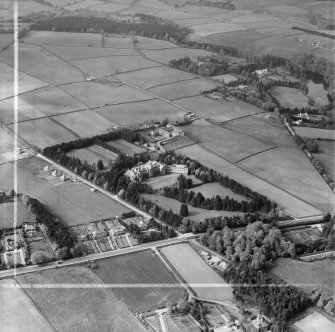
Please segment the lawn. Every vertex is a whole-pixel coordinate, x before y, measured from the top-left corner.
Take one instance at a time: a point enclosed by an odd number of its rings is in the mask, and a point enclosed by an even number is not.
[[[91,82],[82,82],[80,83],[75,83],[61,86],[61,90],[62,89],[74,97],[90,107],[94,107],[103,106],[107,104],[112,105],[152,99],[155,98],[150,95],[140,91],[134,88],[129,87],[125,85],[117,86],[112,86]]]
[[[275,97],[282,107],[289,108],[302,108],[307,107],[309,106],[308,102],[308,98],[301,90],[294,88],[278,86],[275,86],[270,88],[269,93],[274,97]]]
[[[3,202],[1,203],[0,204],[0,213],[1,219],[0,224],[0,228],[14,227],[14,204],[16,204],[16,203],[12,202]],[[34,222],[36,221],[34,215],[28,211],[27,207],[24,205],[20,198],[19,197],[18,203],[17,201],[17,225],[22,225],[24,221],[25,222]]]
[[[212,89],[216,87],[216,84],[205,78],[199,78],[197,79],[189,80],[158,86],[147,90],[159,96],[169,100],[173,100],[188,97],[199,95],[204,91]]]
[[[51,285],[51,287],[31,288],[27,287],[26,291],[39,309],[47,318],[57,331],[122,331],[129,332],[145,330],[132,314],[130,313],[122,302],[118,300],[111,290],[107,288],[98,288],[104,284],[96,274],[86,267],[81,267],[77,266],[73,267],[60,268],[56,270],[50,270],[22,275],[18,277],[19,282],[23,284]]]
[[[18,122],[54,115],[77,111],[87,108],[86,106],[64,92],[54,87],[50,86],[23,94],[18,97]],[[2,101],[0,101],[0,119],[5,123],[14,123],[14,98],[10,98]]]
[[[334,211],[335,198],[333,192],[329,188],[304,154],[298,148],[292,147],[290,148],[277,148],[251,157],[239,163],[239,166],[279,187],[300,198],[321,210],[325,213]]]
[[[294,326],[298,328],[298,331],[307,332],[314,332],[318,331],[327,332],[333,332],[335,328],[335,324],[329,319],[320,313],[316,311],[313,311],[313,312],[301,320],[295,323]]]
[[[78,70],[58,58],[39,46],[25,43],[20,43],[19,52],[19,69],[27,74],[31,75],[36,78],[51,84],[62,84],[75,81],[79,81],[84,79],[83,74]],[[0,54],[0,60],[10,65],[14,66],[14,51],[13,47],[11,47]]]
[[[0,61],[1,82],[0,87],[0,100],[14,96],[14,91],[13,87],[14,81],[14,68]],[[24,73],[20,72],[18,74],[18,92],[19,94],[46,86],[49,83],[44,82]],[[1,115],[0,117],[1,121],[3,121]]]
[[[188,209],[189,213],[187,218],[186,216],[185,219],[189,219],[200,222],[207,218],[211,218],[219,216],[225,216],[229,217],[244,214],[241,212],[236,212],[219,210],[219,211],[214,210],[210,210],[193,207],[190,205],[188,205]],[[181,203],[177,200],[169,198],[163,196],[147,194],[141,194],[145,199],[149,199],[156,204],[161,207],[167,210],[171,210],[175,213],[179,214],[180,210]]]
[[[105,142],[107,143],[107,144],[112,146],[117,149],[121,151],[121,153],[125,154],[134,155],[145,153],[147,150],[138,146],[134,144],[129,142],[122,139],[116,139],[114,140]]]
[[[0,317],[0,324],[7,331],[22,331],[23,325],[25,331],[34,332],[45,332],[54,331],[47,321],[35,307],[34,305],[27,296],[22,289],[16,287],[17,283],[12,279],[4,279],[0,281],[0,295],[2,306],[1,304]]]
[[[305,127],[294,127],[294,129],[297,134],[298,135],[302,137],[307,137],[317,139],[331,140],[335,141],[335,132],[334,130]]]
[[[135,85],[140,87],[146,89],[159,85],[197,78],[195,75],[179,70],[165,66],[160,66],[162,67],[147,68],[129,72],[122,74],[118,74],[117,78],[124,82],[128,82]]]
[[[142,124],[148,121],[157,121],[161,122],[165,119],[169,119],[170,121],[183,120],[184,118],[185,111],[179,108],[158,99],[154,99],[145,101],[133,102],[127,103],[105,107],[97,112],[105,117],[105,118],[122,126],[129,126],[137,124]]]
[[[65,127],[69,129],[74,132],[81,137],[90,137],[102,134],[107,133],[108,129],[112,129],[115,125],[115,123],[109,121],[98,113],[91,111],[82,111],[68,114],[56,116],[52,118]]]
[[[208,265],[205,262],[188,244],[178,244],[162,248],[161,251],[185,282],[191,286],[191,287],[200,298],[211,300],[232,301],[233,299],[232,288]]]
[[[90,164],[97,163],[100,158],[103,162],[104,166],[107,167],[110,160],[113,161],[117,158],[117,154],[116,154],[101,147],[97,145],[92,145],[92,146],[85,148],[79,149],[75,149],[68,152],[67,155],[72,155],[79,158],[82,162],[87,161],[89,165]]]
[[[271,271],[273,274],[286,281],[295,284],[309,294],[316,288],[326,292],[333,296],[335,295],[334,282],[335,284],[335,278],[334,274],[335,264],[332,259],[325,259],[312,262],[305,262],[288,258],[280,258],[275,261],[275,265]]]
[[[180,174],[171,173],[173,174],[169,174],[162,176],[153,177],[147,180],[146,181],[145,183],[149,185],[155,190],[157,190],[166,186],[171,186],[175,184],[179,175]]]
[[[115,283],[129,284],[129,288],[114,288],[115,292],[122,297],[125,302],[136,311],[142,311],[153,310],[166,305],[174,303],[183,295],[183,289],[178,287],[178,283],[153,251],[149,250],[131,254],[123,255],[99,261],[97,273],[111,286]],[[160,284],[169,284],[171,287],[154,287]],[[139,287],[135,286],[139,283]],[[172,287],[175,283],[176,287]]]

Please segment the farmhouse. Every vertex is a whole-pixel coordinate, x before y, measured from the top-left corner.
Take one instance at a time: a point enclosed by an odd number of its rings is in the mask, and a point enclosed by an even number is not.
[[[264,69],[260,70],[256,70],[255,73],[256,73],[258,77],[262,77],[268,74],[269,74],[269,73],[268,69]]]
[[[222,262],[221,261],[219,257],[213,256],[208,262],[208,264],[212,266],[214,265],[218,265]]]
[[[125,232],[125,227],[124,227],[120,225],[121,226],[116,226],[110,229],[109,232],[110,235],[113,236],[123,235]]]
[[[150,159],[147,163],[138,165],[138,166],[131,168],[133,169],[127,170],[124,174],[132,181],[136,181],[141,182],[146,179],[156,176],[161,175],[165,175],[166,173],[166,166],[156,161],[152,161]]]
[[[37,234],[35,226],[32,224],[26,224],[28,223],[24,224],[24,230],[25,234],[29,236],[30,237],[35,237]]]

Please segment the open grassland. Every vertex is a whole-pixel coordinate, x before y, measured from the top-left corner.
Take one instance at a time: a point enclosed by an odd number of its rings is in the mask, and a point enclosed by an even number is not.
[[[335,284],[335,278],[334,274],[335,264],[332,259],[325,259],[312,262],[305,262],[298,260],[294,260],[290,258],[280,258],[276,260],[275,265],[270,272],[287,282],[295,284],[309,294],[316,288],[326,292],[332,296],[335,296],[334,282]]]
[[[195,75],[165,66],[160,67],[148,68],[129,72],[127,73],[117,75],[118,79],[124,82],[130,83],[145,89],[151,88],[155,86],[160,85],[186,80],[197,78]]]
[[[268,197],[275,202],[285,211],[297,217],[302,217],[306,216],[317,215],[321,213],[320,210],[302,201],[298,198],[293,196],[287,192],[268,182],[234,165],[217,155],[205,149],[199,145],[193,145],[180,149],[178,149],[177,152],[197,160],[208,167],[215,169],[233,179]]]
[[[279,148],[262,153],[249,158],[239,163],[241,167],[287,191],[292,194],[302,199],[326,213],[328,211],[333,212],[335,205],[335,198],[333,193],[323,180],[319,174],[314,168],[304,154],[297,148]]]
[[[300,109],[301,108],[307,107],[309,106],[308,101],[308,97],[300,90],[295,88],[276,86],[271,88],[270,87],[269,93],[274,97],[275,97],[282,107],[289,108],[296,108]]]
[[[197,193],[199,192],[206,198],[211,198],[218,195],[223,198],[227,196],[228,195],[229,197],[238,201],[246,200],[247,199],[235,193],[229,189],[224,187],[217,183],[207,183],[196,187],[189,189]]]
[[[330,140],[335,141],[335,132],[334,130],[324,129],[305,127],[294,127],[295,132],[300,136],[303,137],[307,137],[311,138],[318,139]]]
[[[197,120],[192,125],[185,127],[185,131],[192,133],[200,141],[200,145],[214,153],[233,162],[236,162],[246,157],[273,147],[269,142],[263,141],[243,133],[235,132],[217,125],[215,125],[203,120]]]
[[[194,60],[195,60],[200,56],[205,56],[212,55],[213,53],[200,49],[183,48],[179,47],[177,48],[173,48],[166,50],[167,49],[159,50],[142,50],[142,53],[150,59],[154,61],[157,61],[161,63],[168,64],[171,60],[186,57],[188,57]]]
[[[61,86],[61,90],[62,89],[74,97],[90,107],[94,107],[103,106],[107,104],[111,105],[116,104],[138,101],[153,99],[154,97],[149,95],[134,88],[132,88],[126,85],[116,86],[112,86],[91,82],[82,82],[80,83],[75,83]]]
[[[203,95],[188,98],[180,99],[176,101],[177,104],[186,108],[196,113],[201,115],[205,118],[215,121],[219,122],[223,122],[256,113],[262,112],[264,111],[257,107],[238,100],[230,102],[225,102],[217,101],[207,98]]]
[[[196,251],[187,244],[179,244],[162,248],[161,251],[168,260],[188,285],[190,283],[192,288],[200,298],[211,300],[232,301],[233,299],[232,288],[209,266],[205,262],[196,252]],[[193,287],[192,284],[197,284]]]
[[[14,96],[14,90],[13,86],[14,82],[14,68],[0,61],[1,82],[0,87],[0,100]],[[37,89],[47,85],[47,83],[39,80],[31,76],[21,72],[18,72],[18,93],[20,94],[29,91]]]
[[[229,217],[244,214],[240,212],[225,211],[221,210],[220,211],[203,209],[194,207],[188,204],[188,216],[184,219],[190,219],[195,221],[200,222],[207,218],[217,217],[221,216],[225,216]],[[143,198],[148,199],[155,203],[166,210],[171,210],[175,213],[179,214],[181,205],[181,203],[177,200],[163,196],[152,194],[142,194]]]
[[[125,56],[99,57],[101,58],[91,58],[71,61],[72,64],[79,68],[84,72],[92,76],[97,77],[102,77],[114,74],[136,70],[144,68],[155,67],[157,66],[157,63],[150,61],[146,59],[141,56],[129,56],[123,55]]]
[[[110,121],[109,121],[98,113],[90,111],[84,111],[77,113],[77,112],[53,117],[53,119],[65,127],[76,133],[79,137],[90,137],[105,133],[110,129],[112,129],[116,124]]]
[[[49,83],[56,84],[63,84],[65,83],[83,80],[83,74],[78,70],[58,58],[40,46],[22,43],[20,43],[19,50],[19,70],[36,78]],[[14,65],[14,51],[13,47],[11,47],[0,54],[0,60],[12,66]]]
[[[205,90],[209,90],[215,88],[216,84],[205,78],[197,78],[197,79],[182,81],[174,83],[158,86],[147,90],[159,96],[169,100],[173,100],[188,97],[199,95]]]
[[[1,304],[0,317],[0,326],[6,331],[14,332],[17,331],[21,331],[24,326],[24,331],[35,332],[46,332],[53,331],[53,328],[49,325],[47,321],[40,313],[22,289],[17,288],[17,283],[12,279],[4,279],[0,281],[0,295],[2,306]]]
[[[96,274],[86,267],[76,267],[68,267],[22,275],[18,279],[24,288],[24,284],[54,285],[54,287],[42,288],[25,288],[26,291],[39,309],[48,319],[57,331],[122,331],[129,332],[145,330],[136,319],[108,288],[98,288],[104,284]]]
[[[194,32],[194,33],[203,37],[206,36],[217,33],[222,33],[241,30],[247,30],[244,26],[231,23],[211,23],[207,24],[204,24],[191,26],[191,28]]]
[[[114,288],[115,292],[122,297],[125,302],[136,311],[142,311],[153,310],[166,305],[174,303],[183,295],[183,290],[173,276],[167,269],[153,251],[150,250],[137,253],[118,256],[100,261],[98,265],[98,272],[104,280],[113,287],[113,284],[130,284],[130,288]],[[154,287],[160,284],[169,284],[171,287]],[[137,289],[136,284],[140,284]],[[147,285],[147,287],[142,287],[142,285]],[[172,287],[175,283],[176,287]]]
[[[113,161],[117,158],[117,154],[114,153],[105,149],[100,146],[96,145],[92,145],[92,146],[85,148],[79,149],[75,149],[68,152],[67,155],[78,157],[82,162],[87,161],[89,165],[90,164],[97,163],[100,158],[102,160],[104,165],[107,166],[109,161],[109,160]]]
[[[117,149],[121,151],[121,153],[125,154],[134,155],[138,154],[145,153],[147,150],[136,145],[126,141],[122,139],[115,139],[117,140],[108,141],[107,143]]]
[[[168,103],[162,101],[158,99],[153,99],[151,100],[141,101],[139,102],[127,103],[105,107],[97,112],[102,115],[107,119],[116,123],[123,126],[128,126],[145,123],[147,121],[157,121],[161,122],[165,119],[168,119],[173,122],[177,120],[183,120],[184,118],[185,111]]]
[[[295,323],[294,326],[299,329],[298,330],[298,331],[307,332],[313,332],[317,331],[328,332],[333,332],[335,328],[335,324],[329,319],[320,313],[316,311],[313,311],[313,312],[301,320]]]
[[[65,113],[85,109],[85,105],[81,103],[61,90],[54,87],[48,86],[40,89],[22,94],[18,98],[18,122],[23,121]],[[10,98],[2,101],[0,101],[0,120],[5,123],[9,124],[14,122],[14,98]]]
[[[14,224],[16,221],[17,225],[22,225],[24,221],[25,222],[34,222],[36,221],[34,215],[28,211],[27,207],[23,204],[23,202],[19,199],[18,203],[12,202],[4,202],[0,203],[0,213],[1,217],[0,224],[0,228],[14,227]],[[14,204],[16,204],[17,214],[17,219],[15,222],[14,217]]]
[[[76,138],[73,134],[48,118],[43,118],[41,119],[28,121],[19,123],[18,128],[18,135],[30,144],[39,148],[42,149],[48,146],[56,144],[73,140]],[[13,124],[9,126],[13,131]]]
[[[121,49],[108,47],[106,48],[100,47],[78,46],[68,46],[48,45],[44,46],[53,53],[66,60],[75,60],[91,58],[100,58],[100,61],[102,57],[121,56],[127,56],[138,55],[135,49],[119,48]]]
[[[66,225],[71,226],[114,216],[118,216],[125,212],[130,212],[127,208],[99,192],[91,192],[89,187],[83,184],[68,181],[64,183],[59,184],[55,186],[53,182],[36,174],[37,171],[42,169],[47,163],[37,158],[29,158],[18,161],[18,192],[26,194],[39,200],[55,215],[59,217]],[[14,174],[14,170],[12,162],[0,166],[0,183],[6,188],[13,188]]]

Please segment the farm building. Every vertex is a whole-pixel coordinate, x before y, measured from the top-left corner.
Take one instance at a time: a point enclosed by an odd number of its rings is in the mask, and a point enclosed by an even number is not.
[[[110,229],[109,232],[110,235],[113,236],[123,235],[125,232],[125,227],[124,227],[120,225],[121,226],[116,226]]]
[[[256,73],[258,77],[262,77],[269,74],[269,73],[268,69],[263,69],[261,70],[256,70],[255,73]]]
[[[37,235],[36,229],[34,225],[32,224],[24,224],[24,230],[25,234],[29,236],[29,237],[33,237]]]
[[[213,256],[208,262],[208,264],[212,266],[215,265],[219,265],[221,263],[221,259],[219,257]]]
[[[166,173],[166,166],[156,161],[152,161],[150,159],[147,163],[138,165],[138,166],[131,168],[133,169],[127,170],[124,174],[128,177],[129,177],[131,181],[136,181],[141,182],[146,179],[149,178],[160,175],[165,175]]]

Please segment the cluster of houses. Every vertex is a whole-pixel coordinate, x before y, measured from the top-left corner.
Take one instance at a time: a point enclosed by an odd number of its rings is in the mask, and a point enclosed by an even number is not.
[[[189,171],[187,165],[182,165],[178,164],[168,165],[155,161],[150,160],[145,163],[140,163],[139,165],[127,170],[124,174],[126,176],[132,181],[142,182],[147,179],[157,176],[165,175],[168,173],[174,173],[187,175]]]
[[[58,178],[62,181],[64,182],[68,180],[67,174],[54,168],[48,165],[47,165],[43,167],[43,171],[47,172],[50,175]]]
[[[171,124],[167,124],[166,126],[158,127],[154,129],[151,130],[150,135],[153,137],[159,136],[163,136],[165,138],[170,138],[184,135],[184,132],[179,129]]]

